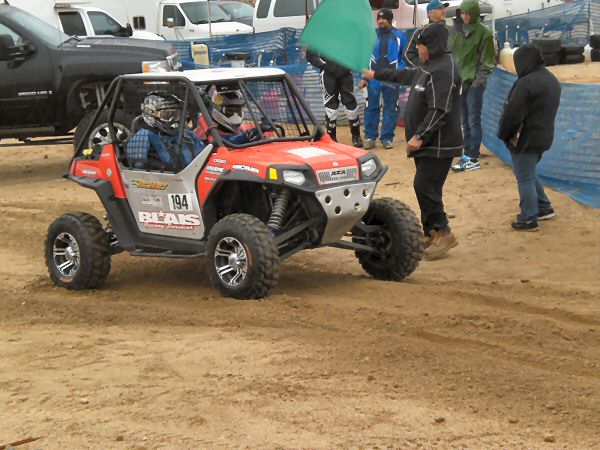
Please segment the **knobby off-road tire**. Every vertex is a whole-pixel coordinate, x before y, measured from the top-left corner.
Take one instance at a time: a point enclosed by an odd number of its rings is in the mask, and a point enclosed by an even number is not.
[[[600,49],[600,34],[593,34],[589,36],[589,43],[593,50],[594,49]]]
[[[380,229],[366,235],[366,240],[353,238],[354,242],[368,245],[374,247],[383,252],[383,254],[361,251],[355,252],[360,264],[367,273],[376,279],[392,281],[401,281],[411,274],[417,267],[423,255],[422,231],[420,223],[413,211],[405,204],[397,200],[389,198],[381,198],[373,201],[363,219],[365,225],[379,225]],[[356,235],[364,234],[355,226],[352,231]]]
[[[75,131],[73,145],[76,150],[81,141],[85,141],[84,148],[93,148],[94,145],[102,145],[110,142],[110,135],[108,127],[108,110],[103,110],[98,119],[92,128],[89,137],[86,133],[88,127],[92,121],[96,111],[89,112],[82,118]],[[116,128],[117,139],[121,142],[132,134],[131,129],[133,117],[127,114],[121,109],[116,110],[113,122]]]
[[[102,286],[109,274],[111,265],[109,237],[96,217],[82,212],[63,214],[55,220],[49,227],[45,243],[45,259],[49,274],[53,283],[61,287],[74,290],[94,289]]]
[[[209,278],[222,295],[239,299],[257,299],[267,296],[272,288],[276,285],[279,278],[279,256],[277,247],[265,224],[253,216],[246,214],[232,214],[221,219],[210,231],[207,242],[207,261],[206,265]]]
[[[592,49],[591,52],[591,61],[595,62],[599,62],[600,60],[600,49]]]

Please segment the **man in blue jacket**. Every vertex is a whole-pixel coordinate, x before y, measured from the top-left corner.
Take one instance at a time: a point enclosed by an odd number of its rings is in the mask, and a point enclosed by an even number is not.
[[[399,87],[373,80],[368,83],[368,93],[367,106],[365,112],[365,149],[371,149],[375,147],[376,140],[379,135],[380,105],[381,97],[383,97],[383,117],[380,135],[383,147],[388,150],[392,148],[398,113],[398,107]],[[390,9],[382,8],[377,15],[377,42],[371,58],[370,69],[374,71],[389,69],[400,69],[406,66],[402,59],[407,43],[407,38],[403,33],[392,26],[393,14]],[[367,80],[362,80],[358,88],[364,88],[367,84]]]

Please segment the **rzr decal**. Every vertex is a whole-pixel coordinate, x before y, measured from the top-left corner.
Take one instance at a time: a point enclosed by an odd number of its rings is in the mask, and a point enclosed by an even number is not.
[[[97,171],[96,170],[88,169],[84,169],[82,172],[83,175],[90,176],[95,176],[97,175]]]
[[[151,182],[143,180],[135,179],[137,180],[132,180],[132,184],[136,186],[137,188],[141,189],[162,190],[166,190],[169,184],[165,183],[155,182]]]
[[[192,230],[201,225],[200,217],[196,214],[167,213],[161,212],[152,212],[138,211],[138,221],[147,228],[169,229],[188,230]]]

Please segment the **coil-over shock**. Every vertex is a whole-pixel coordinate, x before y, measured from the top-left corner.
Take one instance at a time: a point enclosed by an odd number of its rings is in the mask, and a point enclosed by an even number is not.
[[[268,229],[275,235],[280,231],[283,224],[283,220],[286,216],[287,210],[291,196],[290,189],[284,188],[275,200],[271,214],[267,224]]]

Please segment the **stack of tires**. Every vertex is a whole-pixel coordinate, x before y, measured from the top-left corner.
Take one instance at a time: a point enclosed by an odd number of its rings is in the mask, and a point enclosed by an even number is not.
[[[589,38],[589,42],[591,49],[592,47],[591,54],[591,60],[595,62],[600,62],[600,34],[592,34]]]
[[[546,66],[551,66],[558,65],[560,61],[560,52],[562,48],[562,44],[560,39],[547,39],[536,39],[532,40],[532,44],[540,49],[543,54],[544,61]]]
[[[559,64],[577,64],[585,62],[585,57],[583,54],[584,50],[584,46],[572,45],[566,45],[561,48],[559,54]]]

